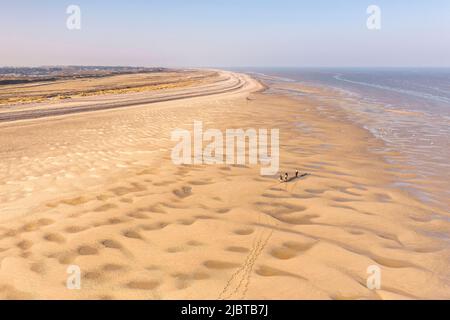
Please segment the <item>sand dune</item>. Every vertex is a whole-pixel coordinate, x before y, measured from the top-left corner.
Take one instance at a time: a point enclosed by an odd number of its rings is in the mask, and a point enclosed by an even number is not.
[[[21,92],[21,96],[17,98],[31,103],[21,103],[0,108],[0,122],[6,122],[59,116],[78,113],[121,108],[152,103],[218,94],[237,90],[245,86],[245,80],[227,73],[209,72],[199,72],[182,73],[175,76],[171,73],[134,75],[108,77],[107,87],[104,83],[105,79],[101,78],[92,83],[85,84],[84,80],[62,81],[62,86],[60,82],[45,84],[46,88],[42,88],[30,96],[23,90],[22,86],[8,86],[6,92],[0,91],[0,95],[14,96]],[[86,91],[87,86],[94,87],[90,91]],[[61,104],[61,99],[69,101]],[[133,79],[139,82],[133,85]]]
[[[384,161],[382,144],[369,133],[346,120],[344,112],[329,105],[320,105],[306,96],[298,99],[260,93],[261,85],[247,76],[227,74],[245,84],[229,91],[207,96],[155,103],[103,111],[0,124],[0,297],[6,299],[121,299],[371,299],[450,298],[449,246],[434,235],[449,231],[449,222],[435,216],[448,214],[419,201],[391,185],[400,169]],[[205,165],[177,166],[172,163],[170,132],[175,128],[191,129],[194,120],[201,120],[208,128],[280,128],[281,169],[292,173],[297,169],[309,175],[288,183],[280,183],[277,177],[260,177],[259,166]],[[69,290],[66,286],[68,265],[78,265],[82,273],[81,290]],[[379,266],[382,272],[381,290],[369,290],[366,285],[367,269],[371,265]]]

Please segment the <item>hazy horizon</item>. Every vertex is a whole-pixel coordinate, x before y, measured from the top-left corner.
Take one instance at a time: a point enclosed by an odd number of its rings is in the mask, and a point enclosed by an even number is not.
[[[403,69],[430,69],[445,70],[450,69],[450,66],[279,66],[275,65],[255,66],[250,65],[248,66],[181,66],[147,65],[148,66],[140,65],[128,65],[124,64],[120,65],[116,65],[112,64],[108,65],[104,64],[58,64],[54,65],[50,64],[44,65],[0,65],[0,68],[35,68],[58,67],[119,67],[142,68],[161,68],[174,69],[178,68],[193,69],[214,69],[214,68],[227,70],[250,69],[325,69],[356,69],[375,69],[380,70],[384,69],[388,70]]]
[[[241,67],[350,68],[388,67],[423,68],[450,67],[450,41],[445,41],[445,34],[450,34],[450,2],[445,0],[423,1],[415,0],[411,1],[399,0],[394,3],[386,0],[368,1],[349,0],[344,3],[323,0],[312,3],[291,0],[273,1],[216,1],[194,0],[188,2],[179,0],[159,1],[135,1],[131,3],[109,3],[103,4],[99,1],[43,1],[39,2],[20,0],[12,3],[3,3],[0,15],[0,36],[2,43],[0,54],[0,65],[15,67],[58,65],[192,67],[236,68]],[[81,12],[81,30],[69,30],[66,26],[68,5],[79,5]],[[366,25],[369,15],[366,10],[369,5],[377,5],[381,10],[381,30],[369,30]]]

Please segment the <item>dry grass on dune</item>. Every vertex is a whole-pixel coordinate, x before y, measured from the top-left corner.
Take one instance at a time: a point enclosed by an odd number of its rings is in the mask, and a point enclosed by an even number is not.
[[[29,84],[21,84],[0,86],[0,105],[4,105],[34,103],[39,103],[52,100],[56,100],[75,98],[79,96],[89,96],[115,94],[122,94],[187,87],[211,81],[217,76],[214,72],[202,71],[193,71],[175,72],[164,72],[129,74],[105,76],[94,78],[85,78],[69,80],[65,80],[46,81]]]

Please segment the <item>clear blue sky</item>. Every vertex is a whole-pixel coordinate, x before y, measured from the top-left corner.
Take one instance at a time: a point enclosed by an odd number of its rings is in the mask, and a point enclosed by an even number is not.
[[[450,0],[313,0],[309,1],[293,0],[166,0],[154,1],[46,0],[0,0],[0,65],[45,65],[68,64],[101,65],[184,66],[423,66],[450,66]],[[66,27],[66,7],[72,3],[81,7],[81,31],[69,31]],[[376,3],[381,9],[381,31],[371,31],[366,28],[367,6]]]

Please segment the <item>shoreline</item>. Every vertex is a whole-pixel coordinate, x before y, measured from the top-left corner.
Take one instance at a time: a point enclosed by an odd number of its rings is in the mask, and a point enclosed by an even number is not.
[[[256,81],[249,78],[250,85],[242,90],[210,96],[152,104],[148,109],[143,106],[80,114],[48,122],[40,120],[1,126],[2,136],[14,137],[10,151],[0,155],[9,168],[0,171],[1,211],[9,204],[16,217],[3,222],[0,227],[0,298],[89,299],[135,298],[140,299],[371,299],[450,298],[448,267],[449,249],[441,241],[425,236],[425,232],[436,233],[448,230],[448,222],[431,219],[431,212],[437,211],[404,193],[386,185],[396,177],[380,154],[370,153],[369,149],[381,143],[366,130],[346,121],[344,111],[321,105],[306,96],[300,99],[264,94]],[[259,166],[175,166],[170,159],[170,131],[176,127],[189,128],[195,119],[202,120],[208,128],[280,127],[281,171],[311,173],[304,179],[280,185],[275,177],[259,176]],[[82,271],[82,290],[68,290],[65,286],[67,265],[79,265]],[[366,287],[367,267],[378,264],[382,272],[381,290],[370,290]]]
[[[432,117],[432,114],[423,110],[418,112],[417,101],[410,102],[415,106],[409,111],[405,110],[407,103],[403,102],[398,110],[391,110],[396,103],[377,100],[373,94],[366,98],[358,88],[345,88],[337,86],[337,84],[325,83],[318,81],[295,80],[295,78],[285,78],[280,76],[264,74],[258,75],[270,82],[274,88],[272,91],[293,96],[313,94],[320,101],[335,100],[336,106],[346,111],[349,120],[355,124],[370,131],[372,135],[384,142],[385,149],[389,149],[399,151],[395,155],[386,159],[389,163],[397,164],[401,167],[409,167],[408,172],[396,184],[398,188],[407,189],[413,196],[430,205],[444,211],[448,211],[448,180],[446,176],[445,153],[439,153],[438,145],[445,149],[444,136],[431,134],[427,129],[419,130],[405,130],[405,123],[411,121],[410,126],[425,127],[434,122],[431,117],[416,124],[413,119],[407,119],[403,117],[419,117],[423,116]],[[412,141],[431,136],[437,139],[424,144],[424,141],[419,141],[416,145],[412,145]],[[403,139],[406,132],[410,134],[409,141],[401,141],[397,134],[403,134]],[[404,118],[391,118],[391,114],[397,115]],[[377,114],[385,115],[386,119],[380,118]],[[361,110],[369,108],[373,111]],[[449,218],[447,214],[444,218]]]

